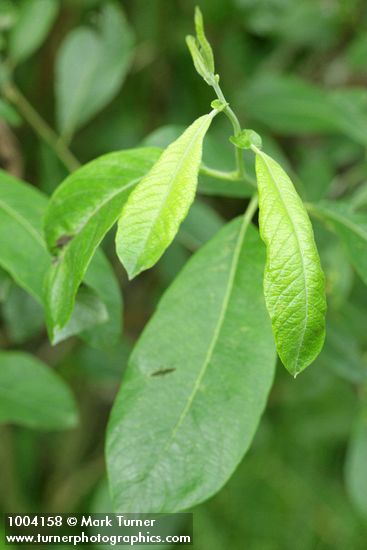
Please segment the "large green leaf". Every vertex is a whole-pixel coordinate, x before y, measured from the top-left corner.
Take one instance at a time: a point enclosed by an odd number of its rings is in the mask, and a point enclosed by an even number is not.
[[[132,511],[171,512],[190,507],[214,494],[228,479],[249,447],[260,419],[273,378],[275,359],[274,343],[264,301],[261,282],[265,257],[263,247],[257,232],[246,219],[239,218],[227,225],[191,258],[164,296],[132,354],[127,373],[113,409],[108,431],[107,458],[112,494],[116,510]]]
[[[349,258],[362,280],[367,284],[367,215],[363,213],[357,213],[352,211],[352,205],[342,201],[335,202],[329,201],[322,201],[322,202],[310,205],[309,206],[310,211],[314,213],[331,224],[335,231],[342,241],[344,245]]]
[[[10,33],[9,40],[9,54],[12,61],[17,63],[24,60],[36,51],[47,35],[59,11],[59,2],[54,0],[21,0],[15,24]]]
[[[118,256],[125,267],[130,278],[134,277],[142,271],[151,267],[156,263],[174,238],[194,199],[197,187],[198,173],[202,155],[202,146],[205,135],[217,111],[212,112],[199,118],[175,141],[165,150],[150,172],[145,176],[129,198],[123,210],[119,221],[116,242]]]
[[[19,352],[0,352],[0,422],[5,423],[9,422],[40,429],[58,429],[71,428],[76,424],[78,417],[73,397],[68,387],[58,375],[37,359],[27,354]]]
[[[58,127],[65,137],[70,138],[75,130],[87,121],[110,102],[117,92],[122,83],[130,64],[132,56],[134,39],[132,30],[128,24],[122,11],[115,3],[105,2],[99,20],[99,32],[83,27],[75,29],[68,35],[60,48],[56,62],[56,90]]]
[[[256,153],[256,168],[259,192],[260,215],[259,220],[261,235],[267,247],[267,260],[264,279],[264,289],[267,306],[271,319],[278,352],[283,364],[294,376],[305,368],[316,358],[322,347],[325,335],[325,313],[326,307],[323,275],[310,221],[304,206],[287,174],[272,158],[260,151]]]
[[[160,150],[152,148],[142,148],[108,154],[97,159],[84,166],[67,178],[52,196],[45,217],[45,231],[48,247],[55,256],[55,260],[49,272],[46,293],[47,308],[51,325],[56,328],[62,328],[70,318],[76,293],[91,260],[98,246],[107,232],[116,221],[127,198],[132,189],[149,170],[160,154]]]

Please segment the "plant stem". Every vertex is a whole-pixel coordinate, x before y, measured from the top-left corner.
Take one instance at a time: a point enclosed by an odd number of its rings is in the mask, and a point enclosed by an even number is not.
[[[209,167],[204,164],[202,164],[200,168],[200,173],[214,178],[216,179],[229,181],[236,182],[245,181],[252,186],[256,188],[256,184],[255,180],[245,173],[241,177],[238,171],[224,171],[216,169]]]
[[[245,220],[249,223],[252,219],[258,207],[258,195],[256,192],[252,197],[250,201],[244,214],[244,220]]]
[[[78,168],[80,164],[66,145],[65,143],[43,119],[13,83],[7,82],[3,86],[1,91],[4,95],[20,112],[28,123],[41,138],[46,143],[53,149],[68,171],[72,172]]]
[[[223,111],[229,119],[233,127],[234,135],[237,136],[241,133],[241,126],[239,121],[236,115],[233,111],[228,104],[224,95],[216,78],[214,77],[211,84],[219,100],[226,105]],[[244,179],[245,171],[243,155],[243,151],[235,146],[236,163],[237,165],[237,171],[239,175],[239,179]]]

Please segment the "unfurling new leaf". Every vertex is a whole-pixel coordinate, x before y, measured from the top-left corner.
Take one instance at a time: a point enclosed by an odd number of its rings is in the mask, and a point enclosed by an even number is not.
[[[267,259],[264,280],[264,289],[267,306],[270,315],[278,353],[285,367],[295,376],[310,364],[320,352],[325,338],[325,314],[326,306],[323,275],[310,221],[304,206],[287,174],[271,157],[254,148],[257,154],[256,169],[259,192],[259,205],[260,211],[259,222],[261,235],[267,247]]]
[[[210,85],[212,85],[215,69],[214,57],[212,49],[205,35],[203,19],[202,13],[198,7],[195,8],[195,20],[196,38],[190,35],[186,37],[186,42],[192,57],[195,68],[199,75]]]
[[[141,181],[131,194],[123,209],[119,222],[116,240],[117,253],[128,274],[130,279],[154,265],[158,260],[173,240],[194,199],[197,186],[198,174],[202,156],[202,146],[204,137],[217,111],[212,112],[199,118],[175,141],[168,147],[150,171]]]

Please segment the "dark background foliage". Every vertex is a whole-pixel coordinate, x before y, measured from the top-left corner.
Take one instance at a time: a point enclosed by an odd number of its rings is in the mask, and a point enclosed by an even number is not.
[[[215,550],[247,548],[253,550],[365,550],[367,533],[366,352],[366,291],[336,238],[315,221],[315,231],[326,276],[329,305],[327,340],[324,350],[314,365],[295,381],[279,367],[268,406],[252,448],[229,483],[217,496],[195,510],[195,548]],[[261,133],[269,151],[289,170],[306,202],[327,198],[349,198],[364,212],[366,207],[367,85],[367,7],[364,0],[201,0],[207,31],[216,56],[216,70],[220,74],[222,87],[244,125]],[[210,221],[222,222],[211,210],[208,220],[199,213],[192,220],[191,233],[198,236],[198,243],[179,238],[155,268],[129,284],[113,252],[113,238],[108,236],[103,244],[116,270],[124,296],[124,336],[114,348],[95,350],[74,337],[52,348],[48,342],[40,314],[15,285],[4,296],[1,306],[0,343],[4,349],[21,349],[33,353],[59,372],[72,387],[80,408],[81,421],[77,428],[63,432],[42,432],[14,426],[1,427],[1,498],[3,511],[108,511],[110,505],[106,495],[103,450],[107,418],[132,344],[142,330],[163,291],[195,248],[211,234]],[[145,143],[167,144],[183,126],[207,111],[214,94],[194,71],[184,38],[193,28],[193,0],[127,0],[119,2],[137,39],[128,75],[112,99],[76,132],[69,146],[81,164],[108,152]],[[13,79],[26,98],[52,127],[57,127],[54,68],[65,36],[81,25],[96,27],[107,0],[62,0],[58,16],[40,48],[15,68]],[[0,153],[3,168],[50,194],[68,173],[60,161],[17,111],[6,112],[0,124]],[[219,168],[231,168],[232,159],[228,136],[230,129],[224,117],[213,125],[205,152],[207,162]],[[244,210],[244,191],[223,186],[220,198],[210,192],[200,200],[227,220]],[[0,7],[3,60],[7,57],[8,24],[5,19],[15,3],[5,1]],[[81,67],[85,60],[82,51],[75,63]],[[201,181],[201,186],[211,190],[210,182]]]

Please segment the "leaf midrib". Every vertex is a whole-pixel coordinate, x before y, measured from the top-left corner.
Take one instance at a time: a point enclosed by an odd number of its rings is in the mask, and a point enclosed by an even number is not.
[[[287,208],[286,204],[283,199],[281,192],[277,184],[271,168],[268,163],[266,157],[260,152],[260,157],[261,157],[268,172],[270,178],[273,182],[274,187],[278,194],[280,201],[281,202],[289,220],[292,226],[296,239],[302,264],[302,271],[304,283],[305,307],[306,313],[305,313],[303,330],[302,331],[302,336],[299,343],[298,348],[295,364],[296,364],[295,374],[298,374],[299,371],[297,367],[301,348],[303,344],[307,326],[308,322],[308,292],[306,276],[306,271],[304,259],[300,242],[296,226]]]
[[[207,124],[209,117],[214,118],[216,111],[213,111],[207,115],[204,115],[205,119],[196,132],[190,141],[175,170],[171,176],[165,193],[160,206],[156,214],[152,219],[147,235],[142,244],[140,251],[139,258],[143,254],[147,243],[150,238],[165,205],[168,198],[171,193],[175,180],[183,164],[192,148],[197,137],[202,131],[203,127]],[[134,265],[134,272],[138,263],[138,259]]]
[[[193,403],[214,353],[221,331],[223,325],[225,320],[226,314],[233,289],[234,281],[236,275],[240,254],[247,230],[252,221],[245,216],[240,229],[235,247],[228,277],[227,287],[224,295],[222,304],[219,315],[208,350],[192,391],[169,437],[166,442],[162,447],[154,464],[147,473],[146,477],[151,474],[153,468],[157,466],[160,458],[165,452],[173,441],[185,418]]]

